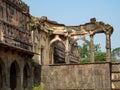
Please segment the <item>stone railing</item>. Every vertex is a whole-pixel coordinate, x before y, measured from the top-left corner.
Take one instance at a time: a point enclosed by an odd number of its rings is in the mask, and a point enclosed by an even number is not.
[[[0,40],[3,44],[4,43],[14,46],[29,50],[31,50],[32,44],[31,45],[31,40],[30,39],[31,35],[29,30],[25,30],[21,28],[19,28],[15,26],[1,20],[0,21],[0,39],[2,40]]]

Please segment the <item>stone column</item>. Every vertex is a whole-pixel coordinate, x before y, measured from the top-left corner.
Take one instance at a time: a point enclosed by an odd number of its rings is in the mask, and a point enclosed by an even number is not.
[[[106,60],[107,62],[111,62],[111,45],[110,34],[107,30],[106,35]]]
[[[6,83],[5,81],[6,85],[5,83],[6,87],[5,85],[5,90],[10,90],[10,70],[7,70],[6,73]]]
[[[23,90],[23,68],[21,68],[20,71],[20,73],[18,73],[17,78],[17,90]]]
[[[70,63],[69,58],[69,37],[67,35],[66,40],[66,45],[65,56],[65,60],[66,64],[69,64]]]
[[[17,75],[17,88],[15,89],[19,90],[23,90],[22,87],[22,83],[21,82],[22,80],[21,75]]]
[[[6,69],[5,66],[3,70],[2,81],[2,89],[0,90],[7,90],[7,85],[6,76],[7,74],[6,73]]]
[[[33,83],[32,82],[32,75],[31,75],[27,77],[28,79],[27,83],[28,81],[28,88],[27,86],[28,90],[32,90]]]
[[[90,35],[90,62],[95,62],[94,59],[94,43],[93,45],[94,40],[93,39],[94,35]]]
[[[54,54],[53,56],[54,52],[53,48],[52,46],[51,53],[51,57],[52,63],[50,64],[54,64]]]

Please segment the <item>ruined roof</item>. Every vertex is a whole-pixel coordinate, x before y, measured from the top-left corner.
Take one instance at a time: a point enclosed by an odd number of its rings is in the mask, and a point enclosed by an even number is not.
[[[47,19],[47,18],[48,17],[44,16],[40,18],[39,19],[39,23],[42,30],[46,30],[44,29],[48,30],[53,31],[53,34],[63,34],[67,32],[73,34],[89,34],[104,33],[109,32],[111,35],[113,32],[113,27],[111,25],[107,24],[104,24],[106,23],[99,21],[101,22],[97,22],[95,18],[90,19],[90,22],[80,25],[76,26],[68,26],[63,24],[59,24],[58,22]]]

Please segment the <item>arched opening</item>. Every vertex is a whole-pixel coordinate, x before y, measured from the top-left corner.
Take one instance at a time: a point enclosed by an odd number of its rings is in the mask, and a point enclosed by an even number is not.
[[[41,54],[41,65],[45,64],[44,63],[44,48],[42,47],[40,52]]]
[[[3,8],[0,4],[0,18],[3,18]]]
[[[79,61],[79,56],[78,49],[79,47],[77,42],[76,42],[71,45],[71,49],[69,55],[70,59],[69,57],[70,60],[70,63],[78,63]]]
[[[41,78],[40,77],[41,73],[41,69],[40,65],[35,64],[37,65],[34,67],[34,86],[39,86],[40,84]]]
[[[5,65],[1,58],[0,59],[0,90],[4,87],[5,79],[6,75],[5,77],[5,71],[4,73],[5,69]]]
[[[106,45],[106,40],[105,42],[106,38],[106,37],[104,33],[102,33],[98,34],[100,33],[94,35],[94,54],[95,62],[99,62],[106,61],[106,47],[105,49]]]
[[[14,62],[11,64],[10,71],[10,86],[11,90],[13,90],[17,88],[17,80],[18,72],[17,72],[19,68],[17,66],[16,62]]]
[[[2,75],[2,67],[0,62],[0,90],[2,87],[2,82],[3,84]]]
[[[78,54],[79,58],[79,62],[81,63],[86,62],[90,62],[90,36],[88,35],[82,35],[84,36],[80,36],[80,38],[78,38],[76,42],[77,42],[78,46],[78,52],[79,56]]]
[[[57,41],[53,43],[53,51],[54,49],[53,54],[53,56],[54,58],[53,57],[54,61],[55,64],[60,63],[65,63],[65,47],[63,43],[59,41]]]
[[[27,63],[24,67],[23,74],[23,86],[24,90],[26,88],[28,88],[28,83],[31,83],[29,81],[30,73],[30,69],[28,64]]]
[[[106,40],[105,42],[106,38],[106,37],[104,33],[99,33],[101,34],[95,34],[94,37],[94,44],[99,44],[100,45],[100,49],[103,51],[106,51],[106,47],[105,49],[106,45]]]

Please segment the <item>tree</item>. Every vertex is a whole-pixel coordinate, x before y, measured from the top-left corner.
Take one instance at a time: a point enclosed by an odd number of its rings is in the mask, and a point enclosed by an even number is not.
[[[100,44],[95,44],[94,47],[94,58],[96,62],[106,61],[106,52],[101,51],[101,49]]]
[[[85,42],[82,46],[79,46],[78,50],[79,48],[78,52],[79,51],[80,62],[89,62],[90,60],[90,54],[88,46]]]
[[[85,43],[84,42],[82,46],[79,46],[79,52],[80,62],[90,62],[90,53],[88,45]],[[106,61],[106,53],[101,51],[100,46],[100,44],[94,44],[94,54],[95,58],[94,56],[96,62],[101,61]]]
[[[96,62],[106,61],[106,53],[101,51],[96,51],[94,55],[96,56],[94,57]]]
[[[120,61],[120,47],[113,49],[112,52],[112,61]]]

